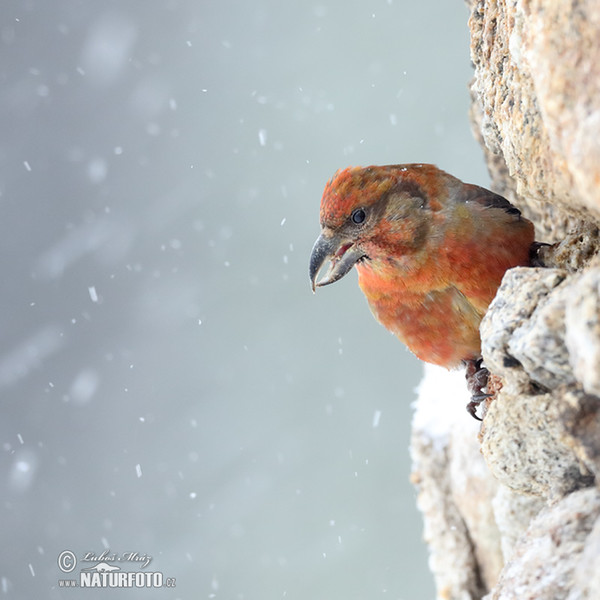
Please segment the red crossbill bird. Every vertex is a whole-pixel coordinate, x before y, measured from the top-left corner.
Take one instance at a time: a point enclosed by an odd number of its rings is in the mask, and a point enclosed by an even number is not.
[[[488,395],[482,392],[487,382],[487,370],[481,366],[480,322],[496,292],[507,268],[529,265],[534,237],[533,225],[506,199],[482,187],[465,183],[429,163],[384,166],[354,167],[339,170],[326,185],[320,207],[321,232],[312,249],[309,271],[312,288],[333,284],[355,267],[358,273],[358,282],[376,319],[397,337],[421,360],[448,368],[467,365],[467,381],[473,397],[467,408],[476,419],[477,404]],[[330,267],[324,277],[317,281],[319,273],[327,261]]]

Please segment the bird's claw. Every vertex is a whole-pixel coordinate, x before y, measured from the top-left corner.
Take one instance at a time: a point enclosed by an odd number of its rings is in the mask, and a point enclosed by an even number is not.
[[[468,413],[477,420],[483,421],[477,414],[477,409],[482,402],[494,395],[482,391],[487,386],[489,375],[488,369],[482,366],[482,358],[475,360],[471,360],[465,361],[466,365],[466,374],[467,386],[471,394],[471,400],[466,407]]]
[[[469,414],[475,419],[479,421],[483,421],[477,414],[477,409],[482,401],[493,396],[493,394],[482,393],[480,394],[475,394],[471,397],[471,401],[466,405],[466,409]]]

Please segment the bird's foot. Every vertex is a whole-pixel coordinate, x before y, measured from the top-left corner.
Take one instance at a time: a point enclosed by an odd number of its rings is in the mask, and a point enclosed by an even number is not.
[[[549,266],[547,263],[547,259],[546,255],[548,251],[546,250],[553,247],[549,244],[541,242],[533,242],[530,247],[529,254],[530,266],[535,267],[545,267]]]
[[[470,415],[477,420],[482,420],[477,414],[477,409],[481,403],[493,395],[482,391],[487,386],[489,375],[488,369],[482,366],[482,358],[474,360],[465,360],[466,369],[465,373],[468,389],[471,394],[471,401],[467,404],[466,408]]]

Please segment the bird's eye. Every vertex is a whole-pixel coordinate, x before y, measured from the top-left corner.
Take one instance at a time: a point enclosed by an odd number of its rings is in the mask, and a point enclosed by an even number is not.
[[[366,213],[365,212],[362,208],[358,208],[353,211],[351,217],[352,221],[356,224],[360,224],[363,223],[366,217]]]

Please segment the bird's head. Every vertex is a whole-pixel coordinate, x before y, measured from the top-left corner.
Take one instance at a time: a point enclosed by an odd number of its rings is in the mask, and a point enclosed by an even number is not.
[[[427,178],[436,168],[430,165],[392,165],[390,166],[352,167],[339,170],[327,184],[322,198],[320,211],[321,233],[314,245],[311,253],[309,271],[312,289],[334,283],[348,273],[355,264],[365,260],[376,261],[397,257],[412,252],[423,244],[428,226],[431,209],[426,188]],[[326,275],[317,281],[319,272],[327,261],[331,263]]]

